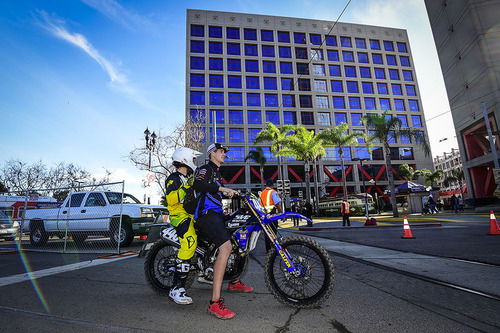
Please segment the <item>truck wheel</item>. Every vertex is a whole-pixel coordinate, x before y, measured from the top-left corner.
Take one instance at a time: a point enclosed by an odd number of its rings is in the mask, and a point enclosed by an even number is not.
[[[111,222],[111,234],[110,239],[114,246],[120,245],[120,247],[124,247],[128,246],[133,242],[134,234],[131,226],[126,218],[122,218],[121,228],[119,228],[119,218],[113,218]]]
[[[30,225],[30,241],[31,245],[36,246],[42,246],[46,244],[49,236],[48,235],[45,230],[43,223],[43,221],[39,221],[37,222],[31,222]]]

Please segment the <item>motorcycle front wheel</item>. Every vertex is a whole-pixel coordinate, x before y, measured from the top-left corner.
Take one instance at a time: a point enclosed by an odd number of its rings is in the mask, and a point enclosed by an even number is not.
[[[175,247],[164,241],[160,241],[154,245],[149,251],[145,259],[144,266],[144,270],[147,283],[156,293],[162,296],[168,295],[173,283],[173,279],[178,249]],[[189,274],[185,286],[187,289],[192,285],[196,272],[192,269]]]
[[[334,282],[334,266],[330,256],[324,247],[317,242],[307,237],[297,236],[284,238],[280,243],[281,247],[288,252],[296,268],[296,272],[291,273],[287,271],[287,267],[278,252],[273,249],[268,252],[265,264],[265,278],[267,286],[277,300],[286,305],[297,308],[313,308],[318,306],[324,302],[332,293]]]

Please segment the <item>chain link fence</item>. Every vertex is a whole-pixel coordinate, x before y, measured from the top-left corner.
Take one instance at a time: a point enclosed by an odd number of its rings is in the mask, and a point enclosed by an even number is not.
[[[119,254],[139,244],[140,238],[145,238],[151,226],[156,219],[163,219],[168,213],[165,207],[142,204],[139,200],[124,191],[124,182],[117,182],[97,185],[81,186],[76,190],[69,188],[39,189],[22,192],[13,192],[0,195],[0,239],[4,239],[7,243],[12,241],[19,250],[43,251],[73,253],[114,253]]]

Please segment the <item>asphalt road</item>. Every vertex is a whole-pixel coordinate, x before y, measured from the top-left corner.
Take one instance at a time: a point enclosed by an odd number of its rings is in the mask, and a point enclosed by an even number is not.
[[[500,272],[498,254],[499,236],[487,236],[488,224],[481,220],[448,222],[443,216],[440,227],[413,227],[414,240],[401,239],[402,229],[387,227],[341,229],[337,227],[338,221],[322,223],[330,229],[312,232],[283,229],[283,235],[297,232],[315,237],[331,250],[336,269],[336,280],[333,296],[318,309],[298,310],[279,304],[266,288],[263,275],[264,250],[262,241],[252,255],[248,271],[243,278],[244,282],[255,287],[255,292],[247,294],[224,293],[227,305],[238,314],[233,320],[222,321],[208,315],[206,309],[210,293],[210,286],[195,283],[189,291],[195,302],[189,306],[176,305],[165,297],[157,296],[145,283],[143,271],[143,259],[133,256],[119,259],[98,259],[92,254],[68,254],[8,251],[13,246],[7,242],[0,242],[0,332],[52,332],[57,331],[86,332],[302,332],[310,331],[323,332],[500,332],[500,301],[426,280],[394,269],[386,269],[393,258],[373,258],[374,251],[397,250],[396,260],[405,260],[407,253],[416,255],[407,261],[423,262],[416,254],[434,258],[461,258],[476,262],[468,264]],[[83,268],[73,269],[34,280],[12,283],[12,277],[27,271],[40,271],[80,263]],[[359,251],[359,255],[343,256],[337,254],[339,244]],[[430,276],[442,268],[438,262],[433,266],[432,261],[425,269]],[[500,296],[500,288],[493,285],[488,288]],[[136,241],[133,248],[137,249],[141,243]],[[369,260],[378,260],[378,264],[370,264]],[[359,243],[370,247],[356,247]]]

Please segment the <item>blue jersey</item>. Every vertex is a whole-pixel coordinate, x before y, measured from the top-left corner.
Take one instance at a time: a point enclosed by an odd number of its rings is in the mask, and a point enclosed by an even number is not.
[[[223,213],[222,202],[222,194],[218,189],[222,186],[221,177],[218,166],[210,160],[208,163],[196,169],[194,177],[194,182],[193,186],[195,190],[200,196],[194,217],[196,220],[200,216],[207,213],[209,210],[217,213]]]

